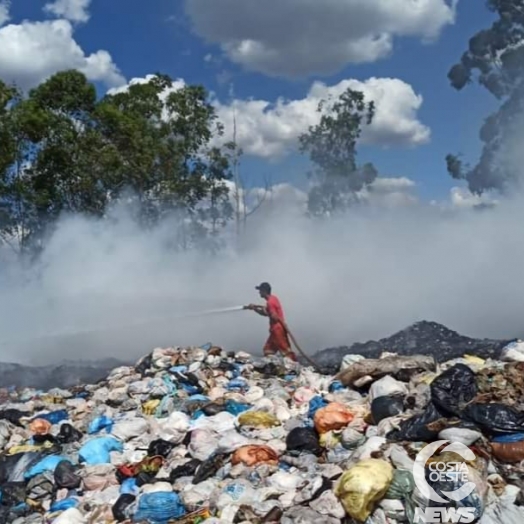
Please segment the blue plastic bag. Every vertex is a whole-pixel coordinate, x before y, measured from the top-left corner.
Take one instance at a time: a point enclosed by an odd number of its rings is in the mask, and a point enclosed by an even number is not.
[[[247,389],[248,385],[245,379],[241,378],[235,378],[228,383],[227,388],[229,390],[238,390]]]
[[[120,494],[138,495],[139,489],[136,483],[136,479],[134,478],[130,478],[126,479],[122,482],[120,490]]]
[[[177,493],[171,492],[157,492],[155,493],[147,493],[142,495],[139,500],[137,510],[133,518],[134,522],[140,522],[144,521],[153,524],[165,524],[170,520],[180,518],[186,514],[186,510]]]
[[[123,451],[123,443],[112,437],[99,437],[91,440],[84,444],[79,451],[79,460],[89,465],[97,465],[110,463],[110,452],[114,451],[121,452]]]
[[[231,400],[227,400],[225,404],[226,411],[231,414],[234,415],[238,415],[244,412],[250,410],[251,406],[247,404],[241,403]]]
[[[114,423],[112,419],[104,415],[95,418],[89,425],[88,430],[88,434],[95,434],[105,429],[108,434],[112,431],[113,423]]]
[[[524,433],[515,433],[513,434],[503,435],[492,438],[492,442],[499,443],[512,443],[524,441]]]
[[[334,380],[329,386],[329,392],[331,393],[336,392],[341,390],[346,389],[344,385],[338,380]]]
[[[56,502],[52,504],[50,508],[50,512],[59,512],[64,511],[68,509],[76,507],[78,504],[78,499],[74,498],[67,498]]]
[[[58,464],[62,461],[66,461],[71,462],[65,458],[58,455],[50,455],[45,457],[33,466],[24,474],[24,479],[28,480],[36,476],[45,472],[54,472]]]
[[[53,425],[57,424],[65,420],[68,420],[69,416],[66,410],[60,410],[54,411],[49,413],[43,414],[37,416],[32,420],[41,419],[45,420],[49,422]]]
[[[319,396],[314,396],[309,402],[309,406],[308,417],[311,419],[315,418],[314,417],[316,412],[320,409],[328,405],[328,402],[321,397]]]

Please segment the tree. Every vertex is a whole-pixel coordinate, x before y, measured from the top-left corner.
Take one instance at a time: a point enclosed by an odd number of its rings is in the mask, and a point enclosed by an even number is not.
[[[357,200],[357,193],[376,179],[377,172],[372,164],[356,165],[356,147],[362,131],[363,124],[369,125],[372,121],[375,109],[373,102],[366,103],[362,93],[348,89],[334,101],[330,99],[321,101],[317,109],[321,115],[319,124],[310,127],[308,131],[300,136],[300,151],[309,155],[313,168],[309,175],[314,182],[308,196],[308,210],[312,216],[326,216],[346,209]]]
[[[489,9],[499,16],[489,29],[481,30],[470,39],[468,49],[462,56],[460,61],[449,70],[448,77],[452,86],[460,91],[475,80],[495,97],[503,102],[500,109],[486,119],[480,131],[480,138],[484,146],[479,161],[475,166],[469,167],[458,156],[449,154],[446,158],[448,171],[453,178],[466,180],[471,191],[478,194],[490,189],[509,190],[519,183],[522,177],[520,161],[515,161],[513,157],[517,145],[514,141],[516,136],[522,137],[522,127],[524,123],[524,8],[521,0],[488,0],[487,4]]]
[[[228,159],[219,148],[210,145],[215,133],[221,133],[213,107],[208,103],[206,90],[198,85],[174,89],[172,80],[167,75],[156,75],[146,83],[133,85],[121,92],[107,95],[98,100],[95,88],[82,73],[72,70],[56,74],[24,96],[15,88],[0,83],[0,233],[6,241],[16,240],[20,247],[38,245],[63,212],[81,213],[100,218],[106,215],[108,205],[131,193],[137,220],[144,226],[151,227],[169,215],[179,216],[181,227],[187,229],[180,247],[189,247],[202,240],[201,236],[212,235],[231,214],[226,205],[228,190],[223,182],[231,176]]]
[[[118,186],[121,190],[129,188],[136,194],[139,202],[140,221],[145,225],[154,225],[167,216],[175,214],[192,222],[199,222],[199,228],[194,225],[189,230],[215,234],[220,217],[227,219],[231,217],[231,211],[226,204],[228,189],[223,182],[231,177],[228,158],[219,148],[211,146],[212,137],[222,133],[222,126],[218,123],[214,107],[207,101],[207,93],[202,86],[187,86],[177,89],[172,89],[173,81],[167,75],[156,75],[146,83],[132,85],[124,92],[108,95],[101,101],[97,113],[103,134],[119,153]],[[188,235],[183,233],[183,245],[187,246]],[[208,209],[203,209],[204,203],[208,204]]]

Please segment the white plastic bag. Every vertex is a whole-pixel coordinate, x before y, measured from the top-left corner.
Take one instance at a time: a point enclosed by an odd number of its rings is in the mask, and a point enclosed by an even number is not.
[[[519,340],[509,344],[503,348],[501,355],[501,359],[505,361],[518,362],[524,362],[524,341]]]
[[[408,389],[407,385],[399,381],[388,375],[387,375],[382,378],[371,385],[369,392],[369,398],[370,402],[378,398],[387,396],[400,395],[408,395]]]

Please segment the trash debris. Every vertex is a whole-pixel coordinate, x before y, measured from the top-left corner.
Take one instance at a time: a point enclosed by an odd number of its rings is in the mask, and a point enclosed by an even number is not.
[[[414,523],[416,512],[434,508],[470,508],[480,524],[505,524],[522,521],[524,498],[519,494],[524,482],[524,362],[518,359],[520,346],[500,347],[504,361],[476,357],[471,346],[464,347],[466,354],[445,363],[430,356],[385,354],[367,358],[357,354],[346,357],[336,376],[326,376],[281,357],[255,360],[244,353],[228,353],[212,345],[201,347],[156,349],[135,366],[118,366],[97,384],[45,391],[24,388],[0,396],[0,522],[78,524],[110,522],[148,522],[161,524],[268,523],[325,522],[335,524],[352,521],[369,524]],[[462,467],[473,490],[446,504],[433,501],[420,483],[420,470],[429,487],[439,496],[465,488],[465,480],[452,476],[435,477],[434,464],[439,464],[451,475]],[[475,457],[461,458],[459,451],[465,448]],[[445,445],[460,446],[448,451]]]

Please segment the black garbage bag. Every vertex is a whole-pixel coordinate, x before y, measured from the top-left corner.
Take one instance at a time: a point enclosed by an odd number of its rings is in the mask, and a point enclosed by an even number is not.
[[[198,468],[192,481],[192,484],[198,484],[214,476],[220,468],[224,465],[227,455],[223,454],[215,454],[203,462]]]
[[[374,423],[376,425],[384,419],[401,414],[404,410],[403,396],[397,395],[392,395],[388,396],[383,396],[374,399],[371,404],[371,412]]]
[[[11,423],[19,427],[24,427],[20,421],[21,418],[29,417],[31,413],[22,411],[15,409],[8,409],[0,411],[0,420],[6,420]]]
[[[199,459],[192,459],[184,464],[173,469],[170,473],[170,482],[173,483],[178,479],[182,477],[192,477],[195,473],[198,468],[202,463]]]
[[[127,514],[128,512],[128,508],[135,502],[136,498],[134,495],[128,494],[121,494],[115,503],[112,508],[112,512],[114,519],[118,522],[122,522],[126,520],[131,516]]]
[[[77,489],[81,483],[81,477],[78,475],[76,467],[68,461],[64,460],[64,461],[59,462],[54,472],[54,477],[55,483],[58,488]]]
[[[387,439],[395,441],[417,441],[428,442],[434,440],[438,435],[441,428],[434,429],[428,426],[438,420],[445,418],[431,401],[423,412],[402,422],[399,429],[395,429],[386,435]]]
[[[225,410],[225,406],[222,404],[215,403],[211,403],[206,405],[202,408],[202,410],[206,416],[213,416]]]
[[[141,359],[135,367],[135,372],[139,374],[143,377],[151,368],[153,363],[152,353],[148,355]]]
[[[13,507],[19,504],[24,502],[27,497],[26,482],[7,482],[1,484],[1,490],[2,496],[0,502],[1,506]]]
[[[40,435],[36,434],[32,437],[35,444],[42,444],[49,443],[57,445],[59,444],[59,442],[56,437],[50,434],[48,434]]]
[[[154,474],[146,472],[141,472],[137,474],[135,478],[136,486],[139,487],[143,486],[143,485],[155,483],[155,482],[160,481],[156,476],[156,474]]]
[[[524,413],[519,411],[512,407],[503,404],[495,403],[489,404],[475,403],[467,406],[462,415],[463,418],[472,422],[482,431],[490,435],[499,435],[524,432]]]
[[[84,435],[81,432],[68,423],[65,423],[60,426],[60,430],[57,436],[57,440],[62,444],[68,444],[80,441]]]
[[[162,456],[163,458],[167,458],[175,446],[170,442],[163,439],[156,439],[149,443],[147,455],[150,457],[157,456]]]
[[[310,453],[318,456],[322,454],[323,450],[321,446],[320,446],[318,433],[312,428],[302,428],[295,428],[286,436],[286,447],[288,452],[306,453]]]
[[[430,387],[432,400],[439,410],[443,413],[460,417],[465,406],[474,399],[477,394],[477,389],[475,373],[467,366],[463,364],[457,364],[445,371],[433,380]]]

